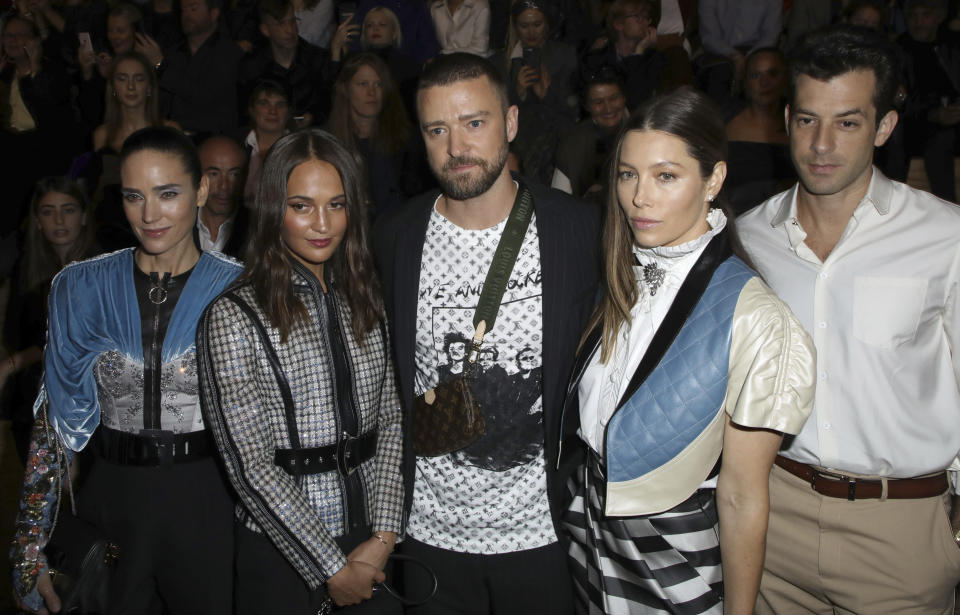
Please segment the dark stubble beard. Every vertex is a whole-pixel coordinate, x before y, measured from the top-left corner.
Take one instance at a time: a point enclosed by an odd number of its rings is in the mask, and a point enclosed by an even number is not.
[[[490,189],[500,175],[507,161],[509,150],[508,144],[504,142],[493,160],[463,156],[448,159],[438,173],[435,168],[434,173],[444,193],[447,197],[457,201],[462,201],[478,197]],[[477,165],[480,170],[480,175],[466,174],[455,176],[450,175],[452,168],[463,165]]]

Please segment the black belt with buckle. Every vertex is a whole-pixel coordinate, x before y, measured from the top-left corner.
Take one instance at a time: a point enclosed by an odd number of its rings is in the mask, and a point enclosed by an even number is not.
[[[101,426],[98,431],[100,435],[96,442],[96,449],[99,456],[108,462],[121,465],[148,466],[162,466],[199,460],[210,456],[214,448],[210,439],[210,433],[206,430],[178,434],[168,430],[142,430],[138,433],[125,432]]]
[[[345,476],[351,474],[364,462],[372,458],[376,454],[377,436],[377,429],[356,437],[346,435],[335,444],[321,447],[298,449],[276,449],[274,457],[274,463],[292,476],[316,474],[336,470]]]

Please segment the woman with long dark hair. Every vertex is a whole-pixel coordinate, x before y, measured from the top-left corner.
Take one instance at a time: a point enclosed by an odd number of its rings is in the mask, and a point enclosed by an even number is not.
[[[387,66],[375,53],[363,52],[349,57],[343,64],[334,86],[333,101],[329,124],[330,131],[348,148],[361,156],[364,162],[368,193],[373,202],[372,218],[398,207],[407,199],[424,190],[423,154],[418,147],[420,141],[413,130],[395,83]]]
[[[783,433],[797,433],[813,406],[814,346],[795,317],[736,253],[738,246],[721,204],[725,170],[725,139],[719,112],[704,96],[689,88],[649,101],[632,115],[613,156],[603,235],[604,291],[580,348],[562,434],[578,434],[566,449],[583,455],[571,476],[575,495],[563,520],[571,539],[569,558],[582,613],[752,613],[760,581],[768,507],[767,479]]]
[[[239,264],[215,253],[200,253],[192,239],[199,205],[204,205],[209,187],[191,141],[176,130],[162,127],[144,129],[127,138],[120,155],[124,213],[138,240],[138,247],[67,265],[54,279],[50,293],[48,342],[44,354],[44,380],[35,408],[36,416],[11,554],[16,597],[31,611],[58,611],[62,603],[53,588],[44,545],[60,538],[56,512],[62,495],[72,493],[67,472],[72,458],[90,445],[95,461],[79,492],[75,512],[91,533],[118,544],[119,554],[104,613],[228,613],[231,609],[232,561],[231,501],[218,469],[200,410],[194,334],[202,309],[241,272]]]
[[[245,270],[240,282],[211,303],[198,328],[201,391],[206,414],[239,500],[236,540],[236,607],[239,614],[314,612],[328,598],[340,606],[364,604],[344,612],[385,613],[399,606],[381,593],[370,600],[372,584],[384,580],[385,563],[402,528],[401,418],[376,275],[368,246],[368,225],[362,176],[353,156],[330,134],[313,128],[288,135],[275,142],[262,170]]]
[[[25,461],[30,428],[33,422],[32,408],[40,380],[42,351],[46,330],[46,300],[53,277],[68,263],[90,257],[96,253],[93,218],[85,192],[79,184],[65,177],[46,177],[37,182],[31,201],[24,252],[11,280],[11,294],[7,303],[3,341],[7,356],[0,364],[0,414],[12,420],[14,439],[21,461]]]

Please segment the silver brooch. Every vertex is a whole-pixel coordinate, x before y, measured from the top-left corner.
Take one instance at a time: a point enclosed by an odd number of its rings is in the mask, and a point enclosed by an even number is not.
[[[665,270],[654,262],[643,265],[643,280],[649,289],[651,296],[654,296],[664,281],[665,277]]]

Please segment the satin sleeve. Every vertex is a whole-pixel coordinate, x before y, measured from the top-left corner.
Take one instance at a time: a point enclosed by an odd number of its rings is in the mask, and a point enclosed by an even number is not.
[[[742,289],[734,314],[725,408],[733,422],[744,427],[769,429],[788,434],[797,434],[813,409],[816,372],[816,351],[812,340],[786,304],[781,300],[758,278],[752,278]]]

